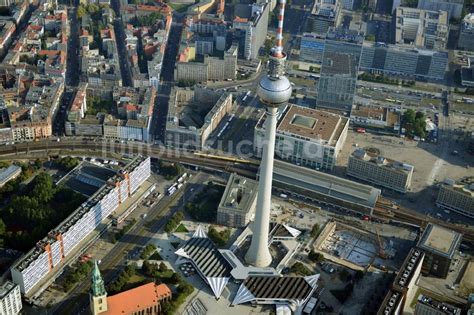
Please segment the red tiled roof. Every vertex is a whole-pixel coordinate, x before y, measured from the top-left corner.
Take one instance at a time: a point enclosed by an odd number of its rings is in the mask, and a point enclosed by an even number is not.
[[[168,286],[164,284],[157,285],[152,282],[133,289],[111,296],[107,298],[108,311],[100,314],[105,315],[133,314],[135,312],[147,309],[156,305],[164,299],[171,296],[171,292]]]

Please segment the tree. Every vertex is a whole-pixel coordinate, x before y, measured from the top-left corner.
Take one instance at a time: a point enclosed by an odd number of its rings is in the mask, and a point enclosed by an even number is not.
[[[304,264],[300,262],[297,262],[293,264],[290,269],[290,272],[303,276],[308,276],[312,274],[311,270],[308,269]]]
[[[41,169],[42,165],[42,163],[40,159],[36,159],[34,163],[34,167],[37,169]]]
[[[311,237],[315,238],[319,235],[320,231],[320,226],[316,223],[315,223],[312,228],[310,233]]]
[[[161,262],[159,265],[159,270],[158,268],[159,272],[161,272],[162,273],[168,270],[168,268],[164,262]]]
[[[230,237],[230,230],[226,229],[222,231],[217,231],[215,227],[211,226],[208,231],[208,236],[218,247],[222,247],[225,246]]]
[[[317,253],[312,250],[308,253],[308,258],[312,261],[316,263],[320,262],[324,260],[324,255],[320,254],[322,253]]]

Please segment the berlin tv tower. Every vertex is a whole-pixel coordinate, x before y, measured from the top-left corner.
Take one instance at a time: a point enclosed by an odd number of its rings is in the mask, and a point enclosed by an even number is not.
[[[269,244],[268,240],[269,232],[271,197],[275,145],[275,142],[278,108],[289,101],[293,89],[288,79],[284,76],[286,55],[283,51],[283,27],[284,13],[286,0],[279,0],[279,7],[278,26],[276,38],[276,46],[272,50],[269,57],[269,70],[267,76],[264,76],[259,83],[257,94],[266,107],[265,136],[263,146],[263,153],[260,168],[260,174],[256,210],[253,233],[251,244],[249,249],[246,254],[245,258],[246,262],[253,266],[262,267],[266,267],[271,264],[272,258],[269,249]]]

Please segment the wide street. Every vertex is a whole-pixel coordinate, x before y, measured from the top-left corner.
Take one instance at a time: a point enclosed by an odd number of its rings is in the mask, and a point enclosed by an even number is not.
[[[137,222],[132,229],[119,240],[117,242],[113,248],[101,261],[100,268],[105,283],[107,284],[114,280],[118,274],[125,266],[129,258],[125,253],[134,248],[143,248],[166,223],[171,216],[183,206],[181,199],[184,195],[195,189],[195,184],[203,182],[203,174],[199,173],[190,179],[188,184],[176,193],[171,196],[165,196],[153,207],[149,210],[146,218]],[[69,314],[73,315],[90,313],[87,307],[89,298],[88,291],[90,287],[90,280],[88,277],[81,282],[68,294],[68,298],[54,306],[55,311],[52,314],[63,315]]]

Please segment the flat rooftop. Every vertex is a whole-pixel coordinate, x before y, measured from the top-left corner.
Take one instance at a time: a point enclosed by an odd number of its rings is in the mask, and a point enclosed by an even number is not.
[[[351,157],[364,161],[368,163],[374,164],[381,168],[392,169],[393,171],[397,171],[401,173],[410,173],[415,169],[412,165],[393,160],[382,156],[375,152],[371,152],[362,148],[356,148],[351,155]]]
[[[460,243],[463,236],[459,233],[437,225],[432,224],[428,224],[418,244],[418,247],[426,251],[450,258],[452,258]]]
[[[68,174],[61,180],[66,186],[75,191],[89,197],[99,190],[106,182],[116,174],[116,172],[110,169],[103,167],[84,161],[80,164],[72,171]]]
[[[392,127],[399,122],[399,113],[396,112],[385,107],[379,106],[369,106],[357,104],[353,106],[351,113],[351,117],[366,118],[372,120],[374,120],[386,122],[387,126]]]
[[[290,105],[287,111],[281,119],[277,129],[278,132],[296,135],[310,139],[314,139],[323,140],[332,145],[335,142],[340,138],[348,119],[339,115],[323,111],[294,105]]]
[[[228,182],[225,190],[219,205],[219,208],[223,207],[224,208],[244,213],[247,213],[251,208],[251,206],[257,195],[258,183],[254,180],[235,174],[232,174]]]
[[[337,74],[338,75],[344,75],[351,76],[355,75],[356,70],[358,65],[355,57],[348,53],[343,52],[339,52],[325,51],[324,54],[323,59],[322,72],[324,68],[324,74],[333,75]]]
[[[352,209],[356,206],[361,206],[364,210],[373,209],[381,191],[371,186],[362,184],[349,180],[318,171],[300,167],[279,160],[275,160],[274,175],[274,182],[281,183],[287,186],[292,186],[299,190],[303,190],[320,195],[322,201],[337,200],[340,205],[349,207]]]

